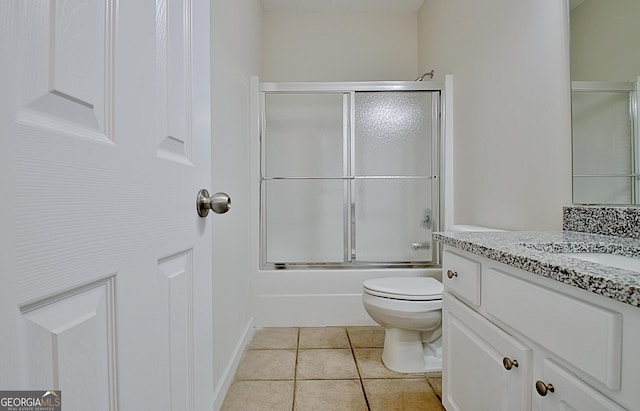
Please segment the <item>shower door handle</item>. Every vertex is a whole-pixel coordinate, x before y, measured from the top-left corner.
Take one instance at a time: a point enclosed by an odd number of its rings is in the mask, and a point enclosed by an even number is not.
[[[218,214],[222,214],[227,212],[230,209],[231,201],[230,197],[225,193],[221,192],[215,193],[211,197],[206,189],[202,189],[197,193],[196,204],[196,208],[200,217],[206,217],[210,210]]]
[[[424,228],[429,229],[431,228],[432,224],[432,214],[431,209],[426,209],[423,213],[421,224]]]
[[[426,242],[422,243],[413,242],[412,245],[413,250],[426,250],[430,249],[430,243]]]

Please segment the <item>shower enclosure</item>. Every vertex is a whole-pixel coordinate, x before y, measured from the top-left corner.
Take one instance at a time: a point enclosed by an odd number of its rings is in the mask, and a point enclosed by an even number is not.
[[[298,83],[261,83],[259,89],[261,102],[260,167],[260,249],[262,268],[291,268],[422,267],[438,264],[438,251],[432,244],[432,232],[440,227],[440,135],[442,83],[431,81],[416,82]]]

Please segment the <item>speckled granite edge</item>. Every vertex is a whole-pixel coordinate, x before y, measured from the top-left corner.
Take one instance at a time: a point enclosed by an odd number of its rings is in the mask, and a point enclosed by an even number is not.
[[[640,207],[587,206],[567,206],[563,208],[563,230],[627,237],[640,239]]]
[[[640,240],[587,233],[563,231],[551,232],[437,232],[432,235],[435,241],[539,275],[640,308],[640,273],[576,259],[557,253],[561,252],[592,251],[608,252],[630,256],[640,256]]]

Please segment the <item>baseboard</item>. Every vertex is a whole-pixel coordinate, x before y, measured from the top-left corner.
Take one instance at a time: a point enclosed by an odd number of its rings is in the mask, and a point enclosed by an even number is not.
[[[252,317],[248,321],[227,365],[215,389],[213,396],[213,410],[218,411],[221,407],[227,392],[232,382],[241,358],[247,346],[250,342],[254,334],[255,329],[254,324],[254,318]]]

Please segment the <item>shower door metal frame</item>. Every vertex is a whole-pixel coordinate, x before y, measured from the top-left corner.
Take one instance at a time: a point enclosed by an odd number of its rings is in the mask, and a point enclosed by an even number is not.
[[[571,93],[608,93],[613,94],[615,93],[628,95],[629,105],[630,137],[630,174],[576,174],[572,172],[572,185],[575,178],[604,177],[626,177],[630,178],[630,194],[631,204],[635,205],[640,204],[640,133],[638,127],[639,120],[638,103],[638,97],[640,94],[640,76],[636,82],[611,81],[571,81]],[[572,125],[572,139],[574,138]]]
[[[355,201],[352,195],[355,191],[356,180],[369,178],[382,179],[430,179],[434,182],[431,186],[431,198],[433,231],[439,231],[442,225],[440,210],[442,199],[441,174],[442,122],[444,83],[439,81],[378,81],[374,82],[292,82],[276,83],[264,82],[259,84],[260,104],[260,194],[260,264],[263,269],[310,268],[334,269],[435,267],[440,264],[439,246],[432,245],[432,260],[428,262],[356,262],[355,209]],[[315,179],[340,179],[344,181],[343,192],[343,222],[344,258],[342,262],[310,263],[275,263],[267,261],[266,215],[265,214],[263,182],[270,180],[293,180],[296,179],[310,180]],[[431,127],[431,175],[426,177],[408,176],[355,176],[355,110],[355,93],[360,92],[374,92],[376,91],[396,92],[409,91],[417,91],[432,92],[431,116],[432,120]],[[266,123],[266,95],[271,93],[278,94],[319,94],[323,93],[343,95],[343,128],[342,177],[319,177],[305,176],[283,177],[265,177],[266,151],[263,146]]]

